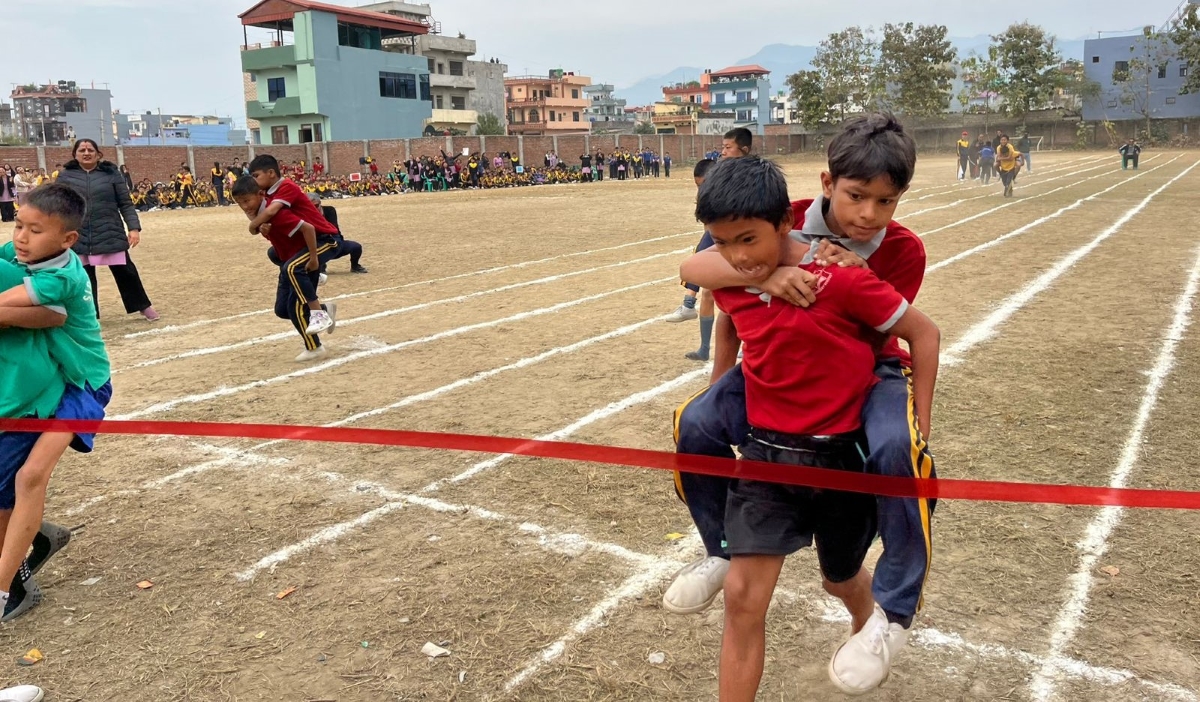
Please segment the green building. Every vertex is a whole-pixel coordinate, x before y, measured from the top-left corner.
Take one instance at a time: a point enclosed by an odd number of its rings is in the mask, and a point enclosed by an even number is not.
[[[247,119],[259,122],[258,141],[264,144],[291,144],[335,140],[386,139],[419,137],[432,114],[428,61],[424,57],[382,50],[384,38],[422,36],[430,29],[424,24],[387,14],[304,0],[264,0],[240,15],[244,29],[249,26],[273,31],[274,40],[265,45],[244,43],[241,55],[242,67],[253,87],[246,100]]]

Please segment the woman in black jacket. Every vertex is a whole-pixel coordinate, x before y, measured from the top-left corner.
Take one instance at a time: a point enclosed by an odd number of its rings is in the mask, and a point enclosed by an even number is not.
[[[11,169],[6,164],[0,168],[0,222],[14,222],[15,214],[16,187]]]
[[[137,270],[128,252],[139,244],[141,227],[125,179],[112,162],[100,161],[102,154],[92,139],[81,139],[75,142],[72,161],[66,164],[60,173],[57,182],[70,186],[82,194],[87,203],[86,215],[79,231],[79,238],[73,249],[80,256],[91,281],[94,302],[100,315],[95,266],[107,266],[112,273],[127,313],[141,313],[149,322],[159,319],[146,293]]]

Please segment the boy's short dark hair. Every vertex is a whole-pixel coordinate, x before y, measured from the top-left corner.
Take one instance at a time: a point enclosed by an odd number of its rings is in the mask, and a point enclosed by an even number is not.
[[[708,172],[716,163],[716,161],[712,159],[706,158],[697,162],[692,173],[694,178],[704,178]]]
[[[783,222],[791,211],[786,179],[781,169],[773,162],[756,156],[733,159],[725,159],[712,166],[699,189],[695,213],[697,219],[705,225],[729,219],[762,219],[776,226]]]
[[[77,191],[67,185],[55,183],[48,183],[35,188],[26,195],[24,201],[25,205],[36,209],[49,216],[57,218],[62,222],[67,231],[77,231],[81,225],[86,211],[86,201]]]
[[[753,137],[751,131],[747,128],[741,127],[730,130],[724,134],[724,139],[729,139],[734,141],[738,147],[749,151],[752,146]]]
[[[270,170],[274,170],[277,174],[281,174],[280,168],[276,158],[267,154],[259,155],[252,159],[249,165],[249,171],[252,173],[258,171],[264,172]]]
[[[895,117],[886,113],[871,113],[856,117],[846,122],[839,133],[829,143],[828,150],[829,172],[833,179],[845,178],[862,181],[869,181],[884,174],[889,177],[896,188],[903,190],[909,186],[914,175],[916,160],[916,143]]]
[[[231,189],[231,194],[234,198],[252,195],[258,195],[261,191],[261,189],[253,177],[248,175],[244,175],[237,178]]]

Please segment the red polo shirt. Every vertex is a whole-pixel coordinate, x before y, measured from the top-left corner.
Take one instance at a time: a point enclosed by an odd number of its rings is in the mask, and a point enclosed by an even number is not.
[[[294,181],[286,178],[282,178],[266,191],[266,203],[282,202],[287,210],[291,210],[299,219],[312,225],[318,234],[334,235],[338,233],[337,228],[327,221],[316,206],[312,204],[308,197]]]

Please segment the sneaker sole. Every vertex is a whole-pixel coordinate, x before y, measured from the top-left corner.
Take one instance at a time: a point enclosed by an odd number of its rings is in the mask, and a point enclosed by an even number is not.
[[[833,663],[836,658],[838,652],[844,647],[845,643],[843,643],[830,658],[827,668],[828,676],[833,685],[840,691],[849,696],[859,696],[867,694],[880,688],[887,682],[890,677],[890,668],[878,685],[868,689],[862,689],[850,687],[841,681],[837,676],[834,670]]]
[[[0,618],[0,622],[9,622],[22,616],[42,603],[44,596],[40,589],[32,579],[26,581],[35,588],[27,591],[26,596],[21,603],[9,613]]]
[[[305,333],[308,335],[314,335],[318,334],[323,333],[329,330],[333,325],[332,320],[330,323],[322,326],[313,326],[311,325],[306,328]]]

